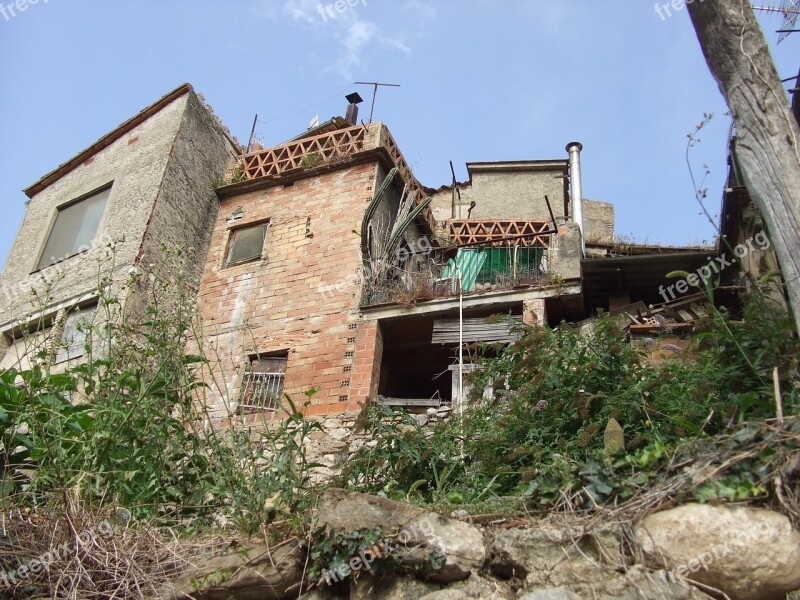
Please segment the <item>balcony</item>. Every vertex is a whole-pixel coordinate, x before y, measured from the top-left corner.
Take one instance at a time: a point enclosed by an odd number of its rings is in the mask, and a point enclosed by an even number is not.
[[[388,268],[384,277],[365,281],[363,296],[363,305],[373,305],[393,303],[409,307],[418,301],[480,294],[490,292],[554,284],[554,278],[548,272],[549,253],[547,245],[512,245],[506,242],[501,245],[486,244],[452,248],[435,248],[423,256],[412,257],[400,265]]]

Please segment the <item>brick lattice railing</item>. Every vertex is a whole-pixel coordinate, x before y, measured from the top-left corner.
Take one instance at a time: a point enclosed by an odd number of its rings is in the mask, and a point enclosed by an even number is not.
[[[414,176],[388,129],[379,122],[368,125],[359,125],[289,142],[241,156],[239,177],[245,180],[252,180],[264,177],[275,177],[296,169],[316,167],[344,160],[364,151],[383,147],[398,170],[407,187],[408,192],[414,194],[416,201],[421,201],[424,197],[423,187]],[[422,214],[433,230],[433,214],[427,207]]]

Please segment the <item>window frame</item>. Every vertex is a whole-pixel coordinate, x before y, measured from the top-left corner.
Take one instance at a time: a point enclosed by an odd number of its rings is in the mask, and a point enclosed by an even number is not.
[[[239,400],[237,408],[240,416],[261,412],[269,412],[276,413],[280,407],[279,401],[284,392],[289,350],[259,353],[248,356],[248,362],[241,380]],[[252,402],[252,397],[250,397],[251,402],[245,403],[248,385],[259,380],[254,376],[266,376],[269,381],[279,380],[281,386],[273,392],[266,390],[268,395],[264,398],[259,398],[257,403]],[[253,364],[263,360],[277,359],[282,361],[282,371],[253,371]]]
[[[268,219],[242,224],[238,224],[234,227],[228,228],[228,236],[225,253],[223,259],[223,268],[229,268],[261,260],[264,258],[267,239],[270,223]],[[256,256],[249,257],[233,261],[230,259],[234,249],[236,235],[245,230],[254,229],[259,227],[263,228],[263,236],[261,246],[261,252]]]
[[[108,206],[111,199],[111,195],[114,181],[112,181],[57,206],[46,235],[31,272],[32,274],[87,252],[91,249],[103,224]],[[77,250],[70,254],[59,257],[52,261],[44,264],[47,249],[58,222],[59,215],[64,211],[83,202],[91,199],[108,191],[108,193],[96,227],[93,233],[89,244],[82,244]]]

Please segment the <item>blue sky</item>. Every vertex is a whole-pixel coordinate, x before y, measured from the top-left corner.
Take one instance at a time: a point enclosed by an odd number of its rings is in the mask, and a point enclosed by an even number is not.
[[[706,112],[715,114],[691,160],[698,173],[708,164],[709,210],[717,214],[725,170],[725,147],[729,124],[725,104],[706,66],[685,8],[662,20],[652,2],[569,0],[361,0],[339,13],[330,2],[314,0],[247,0],[222,2],[202,0],[41,0],[13,16],[0,15],[0,158],[0,199],[5,217],[0,221],[0,261],[4,262],[23,217],[26,197],[19,191],[182,82],[191,82],[239,139],[246,141],[255,113],[259,114],[258,136],[264,145],[276,144],[304,130],[316,112],[322,120],[345,112],[344,95],[357,89],[365,99],[361,116],[367,118],[372,89],[351,85],[355,80],[397,83],[403,87],[379,90],[374,119],[387,123],[420,181],[432,187],[450,182],[448,160],[455,162],[457,176],[466,179],[466,161],[566,158],[565,143],[575,140],[583,142],[584,196],[616,204],[616,232],[643,242],[682,244],[713,240],[714,232],[696,204],[684,156],[687,135]],[[800,33],[775,46],[780,19],[762,19],[781,77],[797,75]]]

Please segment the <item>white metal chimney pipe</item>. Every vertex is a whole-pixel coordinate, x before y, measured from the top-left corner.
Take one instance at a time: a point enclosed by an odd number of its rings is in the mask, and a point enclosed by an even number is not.
[[[583,147],[581,143],[577,142],[571,142],[566,146],[566,150],[569,154],[570,197],[571,197],[573,210],[573,219],[580,229],[582,257],[585,257],[585,245],[582,188],[580,154]]]

